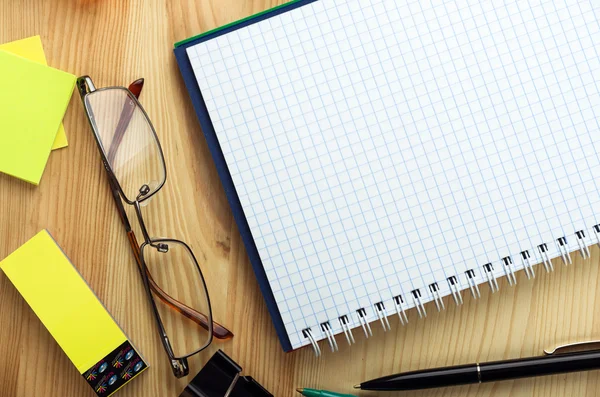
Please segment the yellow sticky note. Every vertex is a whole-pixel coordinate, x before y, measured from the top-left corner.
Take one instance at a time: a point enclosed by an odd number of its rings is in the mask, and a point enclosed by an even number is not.
[[[43,230],[11,254],[0,263],[0,267],[17,289],[82,375],[98,395],[109,396],[145,370],[147,365],[115,321],[61,249],[47,231]]]
[[[40,36],[34,36],[28,38],[7,43],[0,45],[0,49],[28,59],[35,62],[45,65],[47,65],[47,61],[45,55]],[[68,143],[65,131],[62,123],[61,123],[52,146],[52,150],[67,147]]]
[[[63,118],[75,84],[76,76],[4,51],[0,49],[0,171],[37,185],[41,178],[60,124]]]

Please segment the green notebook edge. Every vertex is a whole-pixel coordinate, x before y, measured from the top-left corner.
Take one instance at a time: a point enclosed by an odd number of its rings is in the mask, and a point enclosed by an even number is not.
[[[281,4],[246,17],[229,23],[224,25],[199,34],[183,40],[179,41],[174,44],[174,48],[177,48],[190,42],[203,37],[210,34],[229,28],[236,25],[258,17],[297,2],[301,1],[303,0],[291,0]]]

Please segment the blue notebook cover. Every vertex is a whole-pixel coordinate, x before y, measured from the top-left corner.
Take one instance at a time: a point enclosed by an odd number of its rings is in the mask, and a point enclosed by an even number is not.
[[[210,31],[175,44],[174,53],[187,90],[189,94],[213,159],[237,224],[263,295],[282,346],[285,352],[293,350],[262,263],[230,174],[205,103],[199,88],[186,51],[188,47],[207,41],[236,30],[316,1],[318,0],[296,0],[255,15]]]

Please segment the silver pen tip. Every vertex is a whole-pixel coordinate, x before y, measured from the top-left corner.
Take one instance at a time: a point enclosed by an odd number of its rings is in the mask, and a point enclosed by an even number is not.
[[[359,384],[355,385],[352,387],[355,389],[360,389],[361,387],[361,385]]]

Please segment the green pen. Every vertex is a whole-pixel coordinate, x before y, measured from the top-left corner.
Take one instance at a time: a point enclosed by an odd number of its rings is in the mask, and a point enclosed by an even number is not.
[[[331,392],[329,391],[321,390],[306,388],[297,388],[296,391],[306,397],[356,397],[356,396],[349,394],[343,394]]]

